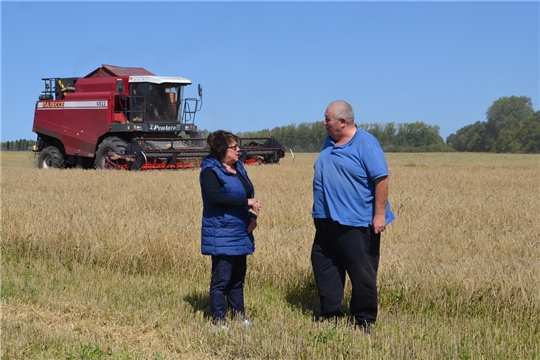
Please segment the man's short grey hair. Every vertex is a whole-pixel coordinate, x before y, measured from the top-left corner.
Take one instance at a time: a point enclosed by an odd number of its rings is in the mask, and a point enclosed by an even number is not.
[[[329,107],[333,106],[334,108],[334,117],[337,119],[346,119],[349,123],[354,124],[354,111],[351,105],[345,101],[341,100],[337,100],[332,102],[327,106]]]

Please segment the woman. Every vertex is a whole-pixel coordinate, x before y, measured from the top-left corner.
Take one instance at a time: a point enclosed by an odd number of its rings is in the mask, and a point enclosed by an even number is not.
[[[210,148],[210,155],[203,160],[200,176],[203,204],[202,231],[202,255],[212,255],[212,272],[210,290],[210,298],[212,317],[215,325],[220,325],[223,329],[227,329],[225,324],[227,311],[227,305],[232,309],[235,316],[243,320],[242,324],[251,325],[245,316],[243,288],[246,271],[246,255],[252,254],[254,250],[254,238],[252,233],[257,225],[256,214],[261,210],[261,205],[254,197],[254,188],[241,161],[239,161],[240,149],[237,142],[238,138],[230,132],[219,130],[208,136],[207,141]]]

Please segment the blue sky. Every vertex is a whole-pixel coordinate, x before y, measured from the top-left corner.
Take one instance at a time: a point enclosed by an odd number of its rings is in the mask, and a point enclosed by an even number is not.
[[[410,123],[418,121],[439,126],[443,138],[476,121],[486,121],[485,112],[495,100],[505,96],[529,96],[536,111],[540,108],[539,61],[540,6],[538,1],[516,2],[404,2],[367,2],[363,1],[331,2],[280,1],[198,2],[49,2],[1,1],[1,75],[2,141],[37,138],[31,131],[35,103],[44,86],[42,77],[83,77],[103,64],[143,67],[157,75],[186,77],[194,81],[185,94],[195,98],[198,83],[202,84],[204,93],[203,106],[196,119],[199,129],[241,131],[253,131],[322,120],[326,105],[333,100],[342,99],[350,102],[355,110],[356,123]]]

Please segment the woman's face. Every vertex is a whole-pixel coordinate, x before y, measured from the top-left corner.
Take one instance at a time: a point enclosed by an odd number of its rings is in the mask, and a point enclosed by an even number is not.
[[[240,153],[240,148],[235,140],[233,138],[229,144],[227,151],[222,161],[224,164],[231,165],[235,164],[239,159]]]

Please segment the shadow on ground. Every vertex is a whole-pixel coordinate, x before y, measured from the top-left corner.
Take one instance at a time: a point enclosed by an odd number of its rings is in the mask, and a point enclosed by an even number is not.
[[[289,307],[302,312],[302,314],[312,316],[315,318],[319,316],[320,312],[320,303],[312,272],[307,272],[297,279],[288,283],[285,287],[285,299]],[[194,312],[201,311],[203,312],[205,318],[211,318],[211,313],[209,293],[204,291],[194,291],[184,296],[183,300],[189,303],[192,307]]]
[[[202,311],[204,318],[211,318],[211,313],[209,293],[201,291],[193,291],[193,292],[185,296],[183,300],[189,303],[192,307],[195,312]]]
[[[299,310],[305,315],[310,315],[314,317],[318,317],[320,310],[320,305],[317,291],[312,273],[307,272],[299,278],[290,282],[286,286],[285,295],[287,303],[291,308]]]

